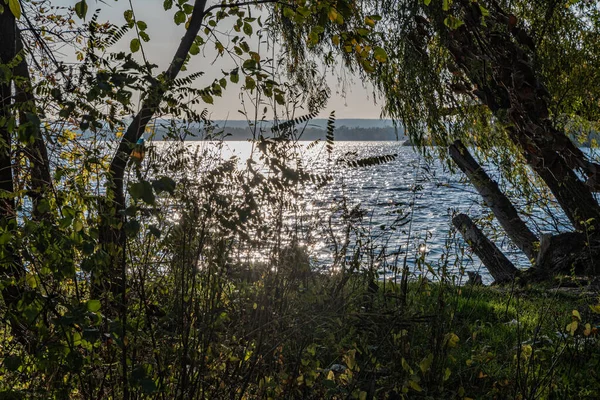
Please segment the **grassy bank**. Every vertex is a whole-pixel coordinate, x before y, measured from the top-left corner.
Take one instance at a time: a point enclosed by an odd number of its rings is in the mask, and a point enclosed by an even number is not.
[[[600,391],[600,378],[597,372],[600,359],[600,348],[594,327],[600,320],[590,307],[598,304],[597,298],[575,293],[551,292],[541,288],[530,288],[516,291],[509,288],[471,287],[456,287],[422,282],[411,285],[406,305],[401,304],[398,287],[388,284],[376,294],[360,290],[352,291],[340,305],[323,300],[322,293],[309,293],[295,303],[308,308],[297,310],[297,330],[292,341],[280,347],[280,370],[264,376],[259,382],[256,394],[260,397],[335,398],[562,398],[595,398]]]
[[[346,297],[339,303],[320,290],[306,292],[293,301],[297,306],[290,331],[289,341],[280,343],[276,355],[278,365],[264,369],[253,392],[257,397],[336,398],[516,398],[595,398],[600,392],[600,377],[597,372],[600,359],[600,348],[595,327],[600,320],[593,310],[599,299],[573,292],[549,291],[542,288],[519,289],[484,287],[458,287],[420,282],[411,285],[406,303],[402,302],[398,287],[388,284],[375,293],[358,289],[345,291]]]

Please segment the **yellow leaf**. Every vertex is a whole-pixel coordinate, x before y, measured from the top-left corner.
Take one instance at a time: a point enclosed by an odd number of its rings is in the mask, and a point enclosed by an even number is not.
[[[569,324],[567,325],[566,330],[571,334],[569,335],[574,335],[574,334],[577,329],[579,324],[578,321],[574,320]]]
[[[431,353],[420,362],[419,366],[423,374],[425,374],[429,369],[432,363],[433,359],[433,354]]]
[[[328,374],[326,379],[329,380],[334,380],[335,376],[334,372],[331,369]]]
[[[527,344],[522,346],[522,351],[525,356],[530,356],[532,353],[533,349],[531,345]]]
[[[337,46],[339,45],[340,41],[340,39],[338,35],[334,35],[332,38],[332,43]]]
[[[422,389],[419,384],[415,381],[414,380],[410,380],[409,382],[409,386],[414,390],[421,393]]]
[[[338,16],[338,12],[333,8],[332,7],[329,11],[328,16],[330,20],[330,21],[335,22],[337,20]]]
[[[359,400],[366,400],[367,398],[367,392],[363,391],[362,390],[359,394]]]
[[[586,337],[590,335],[592,331],[591,325],[588,322],[585,326],[585,328],[584,332],[583,332]]]
[[[15,17],[16,19],[20,19],[21,13],[21,8],[20,4],[18,0],[9,0],[9,6],[10,10]]]
[[[581,321],[581,317],[579,312],[577,311],[579,310],[573,310],[572,312],[572,316],[575,318],[579,321]]]
[[[460,340],[458,336],[454,333],[448,333],[450,334],[446,335],[446,342],[448,346],[448,347],[452,348],[457,347],[459,340]]]
[[[451,374],[451,372],[450,368],[446,368],[445,371],[444,375],[444,379],[442,380],[446,381],[450,378]]]
[[[591,311],[595,313],[600,314],[600,304],[598,304],[593,306],[591,305],[590,304]]]

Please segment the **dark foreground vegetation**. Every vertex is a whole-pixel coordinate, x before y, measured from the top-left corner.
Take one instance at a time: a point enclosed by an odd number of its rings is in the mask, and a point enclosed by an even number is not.
[[[56,342],[40,343],[33,354],[11,341],[10,332],[3,330],[2,398],[122,398],[124,389],[119,364],[123,346],[127,346],[129,370],[125,388],[132,398],[233,398],[348,399],[395,398],[464,399],[594,399],[600,391],[598,368],[600,361],[600,304],[597,296],[591,296],[587,288],[552,291],[537,286],[520,289],[432,283],[419,280],[410,284],[405,301],[399,286],[386,281],[375,294],[362,276],[297,275],[296,271],[303,266],[286,264],[286,272],[266,273],[253,282],[229,277],[225,269],[216,265],[197,275],[194,293],[177,293],[176,279],[147,284],[132,291],[127,336],[119,336],[120,327],[103,334],[104,326],[119,325],[117,321],[108,321],[95,301],[87,301],[66,312],[54,324],[68,334]]]
[[[89,0],[73,1],[72,7],[58,7],[49,0],[0,0],[0,398],[134,399],[372,398],[597,398],[599,393],[598,282],[600,271],[600,163],[575,145],[574,136],[586,142],[600,120],[600,10],[594,1],[415,0],[227,1],[212,4],[202,0],[163,0],[165,19],[181,27],[182,35],[165,70],[160,72],[145,50],[154,32],[136,13],[137,2],[120,1],[124,17],[117,23],[104,22]],[[367,168],[394,160],[393,154],[362,159],[356,154],[335,155],[335,113],[330,114],[322,146],[323,169],[316,171],[301,156],[297,142],[306,123],[324,110],[331,91],[325,85],[328,70],[341,66],[374,85],[386,115],[396,120],[423,153],[455,162],[480,194],[490,214],[482,216],[456,215],[454,224],[500,285],[489,288],[459,285],[464,269],[462,247],[451,241],[440,260],[415,259],[416,272],[400,249],[395,249],[394,282],[380,282],[378,266],[386,259],[385,249],[376,247],[363,222],[367,213],[348,198],[337,199],[317,226],[303,226],[303,204],[347,168]],[[203,147],[187,148],[185,141],[194,127],[210,125],[208,109],[225,90],[240,90],[242,114],[254,128],[253,156],[244,163]],[[514,266],[487,237],[497,227],[529,261],[527,266]],[[393,224],[381,228],[383,236],[409,228],[415,205],[407,198]],[[319,270],[302,245],[323,242],[332,250],[329,268]],[[160,120],[168,141],[160,145],[146,141]],[[259,121],[275,121],[269,132],[257,128]],[[211,67],[212,59],[232,62],[223,68]],[[581,288],[569,291],[553,290],[568,283]],[[277,55],[275,43],[285,43],[285,51]],[[492,178],[483,170],[490,166],[498,173]],[[434,282],[417,278],[427,272]]]

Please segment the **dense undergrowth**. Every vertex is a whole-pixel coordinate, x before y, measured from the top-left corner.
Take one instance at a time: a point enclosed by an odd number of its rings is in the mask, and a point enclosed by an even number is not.
[[[196,292],[174,297],[168,281],[141,288],[147,294],[131,305],[128,334],[125,338],[114,333],[95,336],[107,322],[91,301],[63,316],[62,329],[73,326],[71,340],[38,345],[62,350],[49,360],[35,353],[27,356],[19,346],[8,347],[11,334],[3,328],[3,350],[10,349],[2,361],[2,398],[85,398],[122,397],[121,389],[107,384],[123,374],[118,365],[122,345],[127,345],[131,359],[127,385],[133,398],[296,398],[300,399],[393,398],[593,398],[600,390],[598,371],[600,348],[596,327],[600,321],[598,298],[534,289],[513,291],[508,288],[464,286],[417,281],[410,284],[406,304],[402,304],[399,287],[389,282],[374,292],[361,276],[351,276],[340,289],[340,278],[323,275],[266,272],[256,280],[233,278],[222,267],[200,273]]]

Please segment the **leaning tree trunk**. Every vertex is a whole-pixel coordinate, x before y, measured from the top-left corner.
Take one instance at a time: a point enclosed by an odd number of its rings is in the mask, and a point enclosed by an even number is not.
[[[530,260],[535,259],[537,255],[537,244],[539,240],[535,234],[530,230],[518,214],[516,209],[510,201],[499,188],[497,183],[491,179],[479,164],[475,160],[461,141],[457,141],[449,147],[450,156],[464,173],[466,174],[470,181],[482,197],[486,204],[490,208],[509,237],[515,245],[525,253]]]
[[[480,230],[466,214],[458,214],[452,220],[453,224],[461,233],[466,242],[471,246],[475,254],[479,257],[494,279],[496,283],[505,283],[513,280],[518,273],[517,269],[497,247]]]
[[[538,244],[537,239],[520,218],[512,204],[499,189],[497,184],[489,178],[481,166],[472,157],[466,148],[458,140],[449,149],[452,158],[466,174],[495,215],[510,238],[532,261],[533,267],[523,273],[519,273],[491,242],[483,234],[465,214],[458,215],[453,219],[453,223],[498,284],[519,276],[523,283],[543,280],[566,273],[580,275],[596,276],[600,274],[600,241],[592,235],[582,232],[568,232],[555,235],[544,234]],[[537,242],[531,242],[533,236]]]

